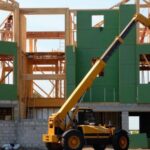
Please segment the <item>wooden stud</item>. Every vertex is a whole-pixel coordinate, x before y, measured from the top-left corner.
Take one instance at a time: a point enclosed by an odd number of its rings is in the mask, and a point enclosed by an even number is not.
[[[14,22],[13,20],[14,28],[13,33],[14,41],[17,42],[17,46],[19,47],[19,42],[20,44],[19,37],[19,4],[17,3],[14,5],[16,6],[14,12]]]
[[[56,98],[36,98],[36,101],[34,98],[30,98],[30,100],[28,104],[28,107],[35,108],[57,108],[62,106],[65,101],[63,100],[65,99],[60,98],[62,99]]]
[[[38,39],[65,39],[65,32],[60,32],[55,31],[51,32],[27,32],[27,38],[28,38],[36,39],[34,38]]]
[[[25,80],[59,80],[57,79],[61,80],[65,79],[65,74],[25,74],[24,77]]]
[[[9,3],[2,1],[0,1],[0,10],[13,11],[15,10],[15,6]]]
[[[65,8],[23,8],[21,9],[20,10],[21,14],[30,15],[39,15],[43,14],[44,15],[49,14],[47,15],[56,14],[64,14],[67,12],[65,11],[69,9]]]
[[[26,52],[26,17],[24,15],[20,14],[20,26],[19,24],[20,28],[20,47],[21,49],[20,50],[24,52]]]
[[[65,15],[65,47],[68,45],[70,45],[70,13],[69,9],[67,9]]]
[[[34,51],[33,42],[34,40],[30,38],[29,41],[29,51],[32,52]]]

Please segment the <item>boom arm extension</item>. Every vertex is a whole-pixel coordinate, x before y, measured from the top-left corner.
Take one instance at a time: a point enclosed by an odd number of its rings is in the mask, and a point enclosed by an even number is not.
[[[86,75],[75,89],[57,113],[51,116],[50,119],[55,127],[59,127],[63,128],[61,125],[61,121],[64,120],[67,114],[80,100],[81,96],[86,92],[88,88],[90,88],[97,75],[98,74],[102,72],[104,68],[106,63],[118,47],[119,46],[123,43],[123,40],[127,35],[134,25],[138,22],[142,23],[145,26],[149,28],[150,28],[150,19],[147,18],[140,14],[135,14],[133,18],[131,20],[123,30],[114,40],[111,44],[103,54],[96,62]]]

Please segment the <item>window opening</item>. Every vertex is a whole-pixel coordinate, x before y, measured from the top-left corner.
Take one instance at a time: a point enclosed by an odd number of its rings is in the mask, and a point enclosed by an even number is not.
[[[94,65],[99,58],[92,58],[92,67]],[[104,75],[104,69],[102,72],[97,75],[97,77],[105,76]]]
[[[150,54],[141,54],[139,60],[139,83],[142,84],[149,84],[150,82]]]
[[[129,116],[129,130],[130,134],[138,134],[140,129],[140,117],[138,116]]]
[[[0,84],[14,84],[14,56],[10,55],[0,55]]]
[[[92,15],[92,27],[95,28],[104,28],[104,15]]]
[[[13,18],[13,13],[9,11],[6,11],[0,10],[1,17],[0,20],[0,40],[5,41],[13,41],[13,27],[14,29],[13,25],[14,27]]]

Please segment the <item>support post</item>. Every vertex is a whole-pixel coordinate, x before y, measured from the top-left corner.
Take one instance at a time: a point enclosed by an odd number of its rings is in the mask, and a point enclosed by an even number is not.
[[[129,132],[129,112],[127,111],[123,111],[122,114],[122,129],[127,130],[125,131]]]

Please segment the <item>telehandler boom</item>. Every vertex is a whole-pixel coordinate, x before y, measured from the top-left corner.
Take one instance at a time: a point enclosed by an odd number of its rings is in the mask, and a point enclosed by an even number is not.
[[[138,22],[142,23],[146,27],[150,28],[150,19],[147,18],[140,14],[135,14],[131,20],[123,30],[114,40],[99,59],[95,63],[79,84],[65,102],[58,112],[51,115],[48,120],[48,133],[43,135],[43,140],[46,144],[48,150],[81,150],[85,143],[93,146],[95,150],[100,150],[104,149],[106,145],[112,145],[115,150],[127,150],[129,145],[129,141],[128,134],[125,130],[119,130],[117,131],[114,127],[110,126],[103,126],[95,123],[93,117],[93,113],[91,109],[81,109],[89,119],[84,121],[80,125],[76,119],[77,114],[81,110],[78,108],[78,104],[81,98],[84,94],[91,86],[97,75],[103,72],[105,66],[107,62],[112,55],[118,47],[122,44],[124,39],[130,31],[134,25]]]

